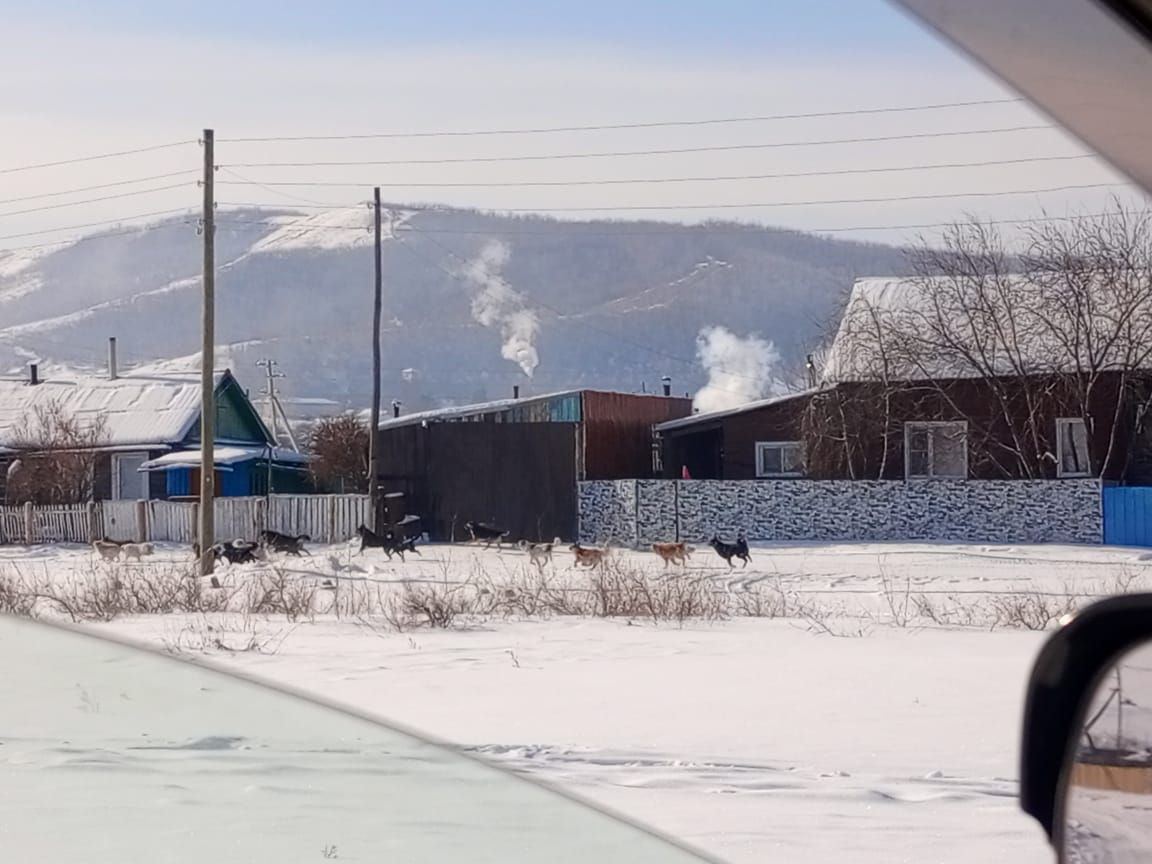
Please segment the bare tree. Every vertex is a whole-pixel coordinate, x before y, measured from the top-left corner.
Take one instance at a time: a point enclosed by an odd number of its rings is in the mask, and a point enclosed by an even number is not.
[[[1031,283],[1036,286],[1036,314],[1046,347],[1050,347],[1068,374],[1061,378],[1064,402],[1073,406],[1089,431],[1091,469],[1095,475],[1113,464],[1120,438],[1129,422],[1141,423],[1149,400],[1148,373],[1152,351],[1152,215],[1148,211],[1130,212],[1118,204],[1109,212],[1097,218],[1065,223],[1040,223],[1029,229],[1024,264]],[[1135,417],[1125,417],[1125,409],[1134,405],[1142,407]]]
[[[1032,478],[1050,476],[1056,467],[1055,417],[1082,418],[1088,431],[1090,474],[1117,473],[1120,443],[1143,419],[1152,398],[1148,369],[1152,355],[1152,218],[1147,212],[1134,214],[1118,204],[1105,216],[1038,222],[1024,231],[1022,252],[1010,252],[995,229],[975,221],[951,226],[936,245],[922,242],[912,251],[913,278],[884,285],[868,296],[854,296],[845,313],[834,358],[836,380],[849,382],[865,418],[821,428],[848,446],[854,428],[866,436],[886,435],[883,452],[888,453],[900,419],[931,416],[912,407],[931,408],[939,418],[966,420],[968,454],[989,473]],[[893,405],[898,403],[904,418],[894,417]],[[841,394],[839,410],[851,398]],[[881,422],[884,432],[867,428]]]
[[[101,414],[89,422],[68,412],[61,402],[53,400],[34,407],[30,413],[24,415],[14,429],[11,447],[18,455],[8,476],[7,496],[9,503],[68,504],[84,502],[93,498],[97,450],[107,439],[107,418]]]
[[[323,487],[342,492],[363,492],[367,491],[369,431],[367,424],[351,413],[340,416],[320,419],[309,433],[308,448],[312,454],[311,470],[318,484]]]

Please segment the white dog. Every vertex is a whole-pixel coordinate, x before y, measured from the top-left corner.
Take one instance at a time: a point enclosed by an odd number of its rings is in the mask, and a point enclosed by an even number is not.
[[[527,553],[532,564],[542,571],[547,564],[551,562],[554,547],[562,543],[561,539],[558,537],[551,542],[547,543],[535,543],[522,540],[517,544],[521,550]]]
[[[130,543],[124,544],[121,548],[122,553],[127,560],[133,560],[140,561],[143,557],[152,555],[155,551],[152,543],[144,542],[146,543]]]

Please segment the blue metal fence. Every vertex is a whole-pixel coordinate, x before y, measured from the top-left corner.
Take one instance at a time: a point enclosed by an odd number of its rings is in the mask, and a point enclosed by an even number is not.
[[[1103,502],[1104,543],[1114,545],[1139,546],[1152,546],[1152,487],[1139,487],[1107,486],[1102,490]]]

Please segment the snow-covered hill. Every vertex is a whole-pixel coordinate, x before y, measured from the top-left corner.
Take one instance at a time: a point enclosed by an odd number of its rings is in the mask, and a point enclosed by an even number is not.
[[[781,377],[798,368],[857,276],[900,274],[907,267],[899,250],[729,223],[685,227],[651,222],[563,222],[537,217],[510,217],[469,211],[396,208],[384,228],[384,395],[413,411],[439,403],[501,397],[519,383],[523,394],[571,386],[598,386],[634,390],[671,375],[676,391],[695,391],[707,378],[696,357],[696,337],[703,327],[722,325],[738,335],[757,333],[775,343],[782,359]],[[221,355],[254,390],[259,381],[254,360],[273,356],[288,376],[282,383],[285,396],[319,397],[362,407],[370,391],[370,332],[373,272],[371,211],[360,208],[309,214],[287,210],[221,210],[217,230],[218,291],[217,334]],[[107,337],[118,336],[122,366],[194,354],[199,343],[200,248],[194,219],[177,217],[144,230],[120,230],[55,247],[0,253],[0,369],[15,370],[33,359],[78,365],[102,365]]]

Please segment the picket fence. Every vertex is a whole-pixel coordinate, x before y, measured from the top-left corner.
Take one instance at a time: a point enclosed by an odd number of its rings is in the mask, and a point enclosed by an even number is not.
[[[192,544],[197,538],[199,517],[198,502],[146,501],[107,501],[65,506],[0,506],[0,542],[24,544],[62,542],[86,543],[101,536],[117,541],[140,540]],[[266,497],[219,498],[214,502],[215,534],[218,540],[253,539],[266,528],[293,535],[306,534],[318,543],[340,542],[352,538],[361,524],[371,524],[371,510],[367,495],[273,495]]]

